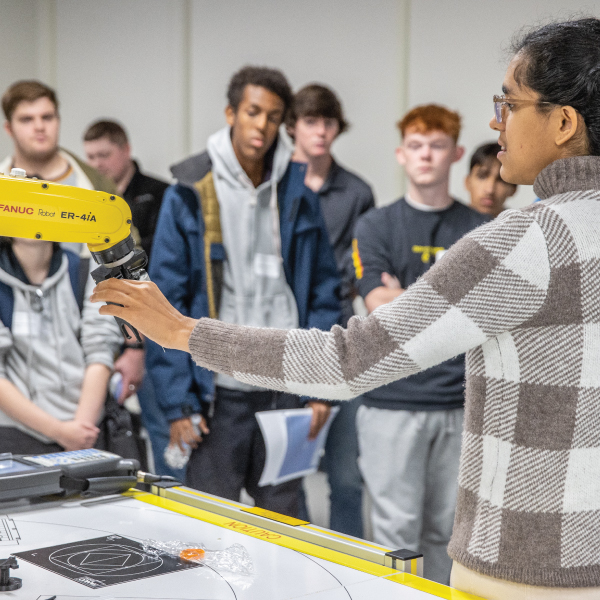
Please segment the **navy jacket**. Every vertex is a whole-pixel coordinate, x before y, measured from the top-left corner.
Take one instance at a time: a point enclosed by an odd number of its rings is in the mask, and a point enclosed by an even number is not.
[[[328,330],[340,320],[339,278],[335,260],[319,205],[319,197],[304,185],[305,164],[291,162],[278,186],[278,199],[280,219],[281,247],[285,274],[296,300],[300,327]],[[168,188],[163,199],[153,243],[149,275],[173,305],[183,314],[196,319],[210,315],[206,281],[203,237],[205,229],[198,193],[192,185],[179,183]],[[148,341],[147,366],[156,390],[158,401],[167,419],[173,421],[202,410],[201,401],[210,402],[214,396],[213,373],[195,365],[188,353],[175,350],[165,350]],[[226,255],[222,244],[212,244],[210,258],[214,261],[223,261]],[[206,161],[206,154],[197,158]]]

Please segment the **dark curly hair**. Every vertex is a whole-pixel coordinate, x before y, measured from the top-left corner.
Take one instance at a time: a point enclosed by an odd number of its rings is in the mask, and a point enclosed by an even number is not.
[[[514,77],[518,84],[527,86],[540,95],[540,101],[575,108],[582,117],[586,128],[586,152],[592,155],[600,155],[600,19],[591,17],[561,22],[551,23],[540,28],[519,34],[513,41],[511,49],[515,55],[521,55],[523,60],[516,67]],[[538,105],[538,110],[545,112],[553,109],[545,105]]]
[[[293,96],[291,88],[286,78],[281,71],[267,67],[245,66],[233,75],[228,86],[227,97],[229,104],[236,113],[242,99],[246,85],[253,85],[265,88],[280,97],[284,104],[284,118],[291,105]]]

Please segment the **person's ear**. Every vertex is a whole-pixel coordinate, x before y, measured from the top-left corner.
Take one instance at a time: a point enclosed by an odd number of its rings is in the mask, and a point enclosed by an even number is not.
[[[455,148],[455,154],[453,160],[453,162],[458,162],[464,155],[465,151],[465,147],[463,146],[458,146],[458,144]]]
[[[286,132],[291,139],[295,142],[295,126],[291,127],[293,126],[286,124],[285,127]]]
[[[5,132],[9,135],[9,137],[13,138],[13,135],[11,125],[9,121],[7,120],[5,120],[4,124],[4,128]]]
[[[556,146],[561,146],[573,139],[579,132],[581,136],[583,124],[579,122],[579,116],[576,110],[570,106],[561,106],[557,115],[558,125],[558,130],[555,139]]]
[[[228,105],[225,109],[226,122],[231,128],[235,124],[235,120],[236,112],[232,106]]]
[[[406,158],[404,152],[404,150],[402,146],[400,146],[396,148],[395,153],[396,159],[398,163],[402,166],[405,166],[406,162]]]
[[[466,190],[470,193],[468,194],[472,194],[471,185],[471,173],[469,173],[465,178],[464,183]]]

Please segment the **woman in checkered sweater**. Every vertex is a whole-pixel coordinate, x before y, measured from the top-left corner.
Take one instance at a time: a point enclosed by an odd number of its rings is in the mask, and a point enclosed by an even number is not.
[[[153,284],[110,281],[99,285],[93,300],[117,302],[125,307],[104,306],[101,312],[121,316],[163,346],[188,350],[199,365],[252,384],[315,397],[338,399],[349,398],[467,352],[466,416],[455,524],[449,552],[454,560],[453,584],[460,589],[492,598],[600,598],[600,235],[600,20],[591,18],[545,26],[518,40],[502,86],[505,96],[494,98],[496,114],[490,125],[499,132],[501,175],[508,183],[532,184],[541,201],[523,210],[510,210],[466,236],[420,279],[393,302],[374,311],[368,318],[353,317],[347,329],[286,331],[242,327],[208,319],[194,321],[175,312]]]

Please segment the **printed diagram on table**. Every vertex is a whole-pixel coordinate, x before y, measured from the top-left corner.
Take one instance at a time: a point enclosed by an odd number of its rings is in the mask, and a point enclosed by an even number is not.
[[[135,541],[115,535],[109,536],[17,553],[14,556],[91,588],[96,589],[149,577],[157,576],[198,567],[202,565],[163,555],[154,554],[145,552],[141,544]]]
[[[18,545],[20,540],[20,536],[15,523],[14,524],[14,520],[5,515],[6,516],[0,516],[0,546],[13,545]]]

